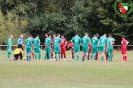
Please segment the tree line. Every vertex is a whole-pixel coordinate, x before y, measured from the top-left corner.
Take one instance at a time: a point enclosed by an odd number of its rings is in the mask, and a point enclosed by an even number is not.
[[[93,37],[93,34],[98,33],[102,36],[103,33],[112,34],[113,36],[116,40],[116,44],[120,44],[121,38],[122,35],[126,35],[127,39],[129,40],[130,44],[133,44],[133,30],[132,32],[133,24],[133,11],[126,17],[121,17],[117,14],[116,14],[114,10],[114,6],[115,0],[0,0],[0,44],[5,44],[7,43],[7,39],[11,33],[12,34],[14,35],[14,43],[16,43],[18,38],[20,34],[24,34],[25,36],[30,33],[34,36],[39,33],[41,41],[43,42],[45,33],[58,33],[62,34],[67,38],[65,39],[69,40],[73,37],[75,32],[78,32],[80,36],[83,36],[86,31],[90,34],[90,37]]]

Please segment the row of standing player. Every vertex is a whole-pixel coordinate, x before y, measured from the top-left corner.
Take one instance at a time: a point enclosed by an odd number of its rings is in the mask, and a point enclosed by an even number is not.
[[[82,45],[82,50],[83,54],[82,57],[82,61],[86,60],[85,59],[85,57],[88,61],[89,60],[89,57],[91,61],[94,56],[94,60],[98,60],[98,51],[101,55],[100,59],[101,63],[104,59],[105,53],[106,55],[106,60],[108,61],[112,61],[113,57],[113,47],[115,40],[110,33],[107,38],[106,35],[107,34],[103,34],[98,40],[98,36],[100,36],[98,34],[94,34],[94,36],[91,40],[88,36],[88,33],[85,33],[85,36],[81,39],[78,35],[77,33],[75,36],[76,37],[73,37],[71,41],[74,45],[74,48],[72,48],[73,50],[72,49],[73,53],[72,53],[73,55],[72,60],[76,59],[77,60],[79,59],[80,45]],[[127,57],[126,53],[127,49],[127,44],[129,43],[126,39],[124,35],[122,35],[121,48],[121,53],[123,56],[122,62],[126,62],[127,61]],[[90,51],[91,53],[92,51],[91,56],[90,55]]]
[[[70,60],[78,60],[79,58],[80,47],[82,44],[82,50],[83,54],[82,57],[82,61],[86,60],[85,59],[89,60],[89,57],[91,61],[94,56],[94,60],[98,60],[98,52],[102,53],[101,54],[101,58],[100,61],[103,61],[105,52],[106,54],[106,60],[111,61],[112,61],[113,55],[113,45],[115,40],[110,34],[107,39],[105,34],[98,39],[98,34],[95,34],[93,38],[91,40],[88,36],[88,33],[85,33],[85,35],[82,39],[78,36],[77,32],[75,36],[76,37],[73,37],[70,44],[68,44],[68,48],[70,48],[72,52],[72,59]],[[66,50],[67,42],[63,35],[60,39],[60,34],[57,35],[53,34],[53,38],[51,40],[51,35],[47,35],[47,33],[45,36],[46,38],[44,42],[45,46],[45,51],[44,60],[48,59],[48,60],[55,58],[56,60],[60,60],[60,59],[64,58],[65,61],[66,59]],[[32,55],[34,55],[34,58],[39,60],[41,57],[40,50],[39,45],[40,47],[40,41],[39,36],[38,34],[34,40],[31,38],[31,34],[30,36],[29,34],[28,39],[26,39],[26,52],[27,60],[30,60]],[[128,42],[125,38],[125,36],[122,36],[122,40],[121,42],[122,46],[121,48],[121,52],[123,55],[123,62],[125,62],[127,58],[126,51],[126,46],[128,43]],[[12,43],[11,40],[13,38],[12,34],[8,40],[9,44],[10,42],[10,47],[8,43],[8,56],[10,53]],[[34,54],[30,54],[32,53],[33,50],[34,52]],[[91,55],[90,57],[90,53],[92,51]],[[31,47],[34,45],[34,48]],[[51,45],[52,43],[52,47]],[[54,55],[56,56],[53,56]]]
[[[95,34],[93,38],[91,40],[88,36],[88,33],[85,33],[84,37],[81,39],[78,35],[78,33],[76,33],[75,37],[73,37],[70,44],[68,44],[68,48],[70,48],[72,53],[72,59],[70,60],[79,60],[79,59],[80,46],[82,46],[82,50],[83,54],[82,57],[82,61],[84,61],[86,57],[87,60],[93,60],[93,56],[94,58],[94,60],[98,60],[98,52],[102,53],[101,54],[100,62],[101,61],[105,60],[104,59],[104,55],[106,55],[106,61],[109,60],[107,61],[112,61],[113,55],[113,45],[115,41],[115,40],[110,33],[107,38],[105,34],[98,39],[99,34]],[[46,56],[49,61],[50,59],[50,53],[51,55],[52,60],[53,58],[54,53],[55,55],[55,59],[58,60],[62,59],[66,60],[66,50],[67,42],[65,38],[64,39],[64,35],[63,37],[62,35],[60,39],[60,34],[57,34],[57,38],[54,33],[53,36],[53,37],[51,42],[47,42],[48,40],[46,37],[45,42],[45,47],[46,45],[45,49],[46,51],[44,60],[45,59],[46,61]],[[127,39],[126,41],[124,34],[122,37],[121,45],[122,44],[121,48],[121,52],[123,55],[123,60],[121,61],[126,62],[127,58],[126,51],[127,48],[126,47],[128,43]],[[48,44],[51,44],[52,42],[52,52],[51,50],[51,46]],[[49,40],[51,39],[51,35],[49,35]],[[48,37],[47,35],[44,36]],[[91,52],[91,56],[90,54]],[[60,56],[61,54],[61,58]]]
[[[65,48],[67,44],[67,42],[63,35],[61,36],[62,38],[61,40],[60,35],[59,33],[57,36],[54,34],[53,35],[54,38],[51,39],[51,35],[45,34],[45,38],[46,37],[44,41],[45,51],[44,60],[51,60],[49,59],[55,57],[52,55],[55,55],[56,60],[60,59],[62,56],[63,55],[65,59],[66,57],[66,48]],[[31,60],[31,58],[34,58],[36,60],[40,60],[41,58],[40,42],[39,35],[36,35],[36,38],[34,38],[29,34],[27,39],[26,40],[26,58],[27,60]],[[23,40],[23,35],[20,35],[20,38],[18,40],[18,48],[15,49],[14,53],[14,57],[15,59],[13,60],[17,60],[20,55],[20,59],[22,60],[22,57],[23,55],[24,57],[24,52],[20,52],[23,50],[23,45],[24,47]],[[8,38],[7,48],[8,52],[8,60],[11,60],[12,45],[12,41],[13,35],[10,35],[10,38]],[[23,58],[24,60],[25,58],[23,57]],[[54,52],[55,54],[52,53]],[[22,49],[20,49],[21,47]]]

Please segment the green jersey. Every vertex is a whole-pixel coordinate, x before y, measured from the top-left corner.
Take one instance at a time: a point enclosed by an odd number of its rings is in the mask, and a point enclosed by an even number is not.
[[[107,45],[107,40],[106,36],[101,36],[99,40],[99,46],[101,47],[105,47],[106,43]]]
[[[32,40],[28,38],[27,40],[26,38],[26,47],[30,47],[28,48],[32,47]]]
[[[49,37],[45,39],[44,44],[49,47],[51,47],[52,39],[51,41],[51,37],[50,39]]]
[[[37,36],[34,40],[34,47],[39,47],[40,44],[40,40]]]
[[[12,46],[12,39],[10,37],[8,40],[8,48],[11,48]]]
[[[60,47],[60,42],[61,44],[62,39],[58,37],[55,37],[54,40],[54,47]]]
[[[83,47],[88,47],[88,43],[91,42],[89,37],[85,36],[84,36],[81,41]]]
[[[92,40],[92,47],[97,47],[98,43],[98,38],[97,37],[93,37]]]
[[[112,43],[116,40],[113,38],[108,38],[107,41],[108,49],[113,49],[113,44]]]
[[[74,46],[80,46],[81,40],[82,39],[78,36],[76,36],[72,38],[72,42],[74,43]]]

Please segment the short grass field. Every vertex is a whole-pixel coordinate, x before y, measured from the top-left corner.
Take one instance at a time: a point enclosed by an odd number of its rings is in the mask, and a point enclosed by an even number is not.
[[[80,53],[80,61],[69,61],[70,57],[71,56],[69,51],[67,51],[67,60],[65,61],[57,61],[59,62],[53,61],[44,61],[43,58],[44,55],[42,55],[42,60],[38,61],[33,61],[35,60],[29,61],[8,61],[7,58],[6,51],[0,51],[0,88],[133,88],[133,51],[129,51],[127,52],[128,56],[128,61],[125,63],[121,62],[122,58],[120,51],[114,51],[114,55],[113,62],[105,62],[107,61],[102,62],[98,61],[98,62],[95,61],[91,62],[87,61],[81,62],[81,57],[82,53]]]

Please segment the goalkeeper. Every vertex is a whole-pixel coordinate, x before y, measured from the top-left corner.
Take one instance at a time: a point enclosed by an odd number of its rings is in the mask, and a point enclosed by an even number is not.
[[[19,56],[21,61],[22,60],[24,59],[22,58],[24,55],[24,53],[23,53],[21,45],[17,45],[19,46],[15,49],[14,54],[14,61],[18,60]]]

